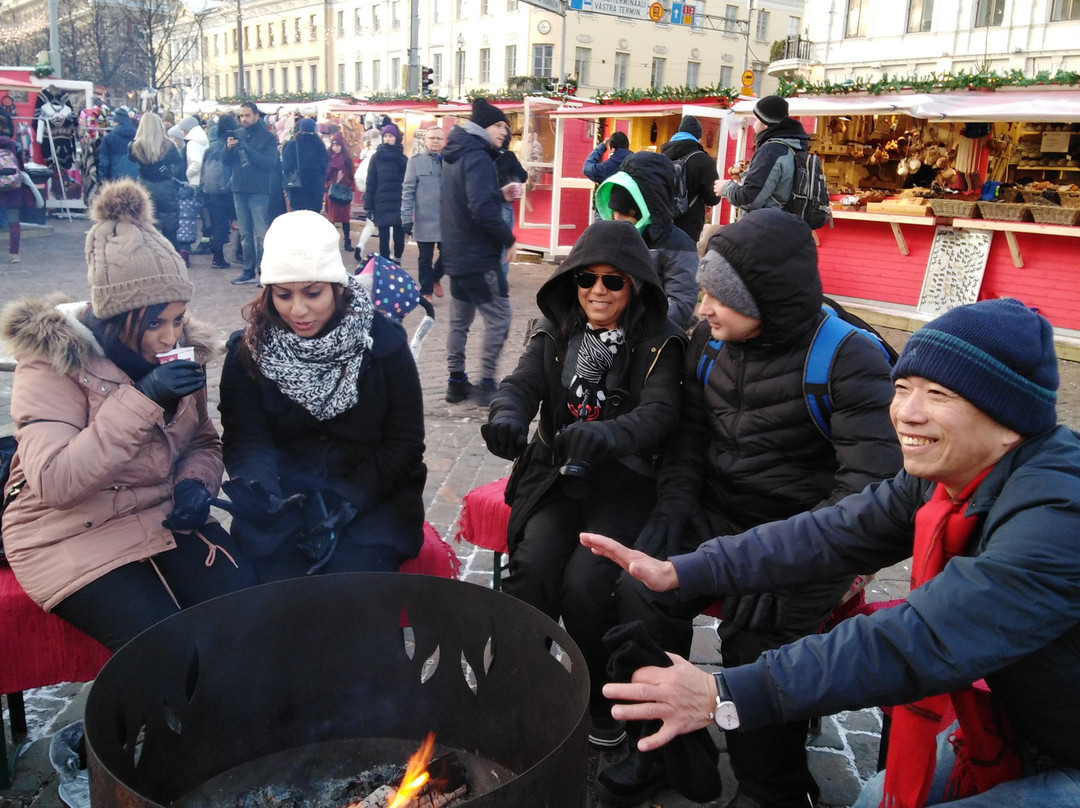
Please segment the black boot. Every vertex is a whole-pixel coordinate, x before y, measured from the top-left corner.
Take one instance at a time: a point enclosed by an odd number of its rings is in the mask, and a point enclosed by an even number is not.
[[[602,805],[614,808],[626,808],[637,805],[647,800],[658,790],[668,784],[667,770],[660,750],[644,753],[638,750],[634,740],[629,756],[620,762],[610,766],[598,774],[594,783],[594,789]]]

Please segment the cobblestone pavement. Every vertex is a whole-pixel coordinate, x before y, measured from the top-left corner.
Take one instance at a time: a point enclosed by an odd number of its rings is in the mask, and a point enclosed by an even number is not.
[[[488,453],[479,433],[483,410],[469,403],[450,405],[443,400],[446,382],[445,351],[448,299],[436,299],[436,323],[421,347],[418,363],[424,393],[428,475],[425,497],[428,520],[447,541],[454,538],[462,496],[472,488],[507,475],[510,464]],[[88,224],[85,220],[51,220],[51,231],[37,233],[23,241],[22,264],[0,264],[0,304],[21,295],[45,295],[59,290],[82,300],[88,296],[82,240]],[[824,718],[821,733],[808,741],[813,770],[823,790],[819,806],[850,806],[863,780],[875,771],[880,725],[878,710],[863,710]],[[54,729],[80,716],[88,685],[66,684],[28,692],[27,707],[33,742],[19,760],[14,787],[0,791],[0,808],[60,808],[54,776],[46,757],[47,738]],[[195,285],[195,298],[188,307],[194,316],[208,323],[222,340],[242,325],[240,308],[256,294],[254,287],[229,285],[240,269],[212,270],[209,256],[192,256],[191,277]],[[514,368],[529,320],[536,315],[535,292],[553,269],[550,264],[516,263],[511,270],[511,298],[515,316],[500,368],[502,375]],[[462,562],[461,579],[490,587],[492,554],[464,543],[453,545]],[[868,591],[873,601],[906,595],[908,568],[905,563],[880,574]],[[711,622],[700,617],[692,656],[695,662],[708,666],[720,662],[718,642]],[[9,411],[11,373],[0,371],[0,435],[12,431]],[[682,808],[695,805],[671,791],[661,791],[647,805]],[[209,366],[211,412],[216,412],[220,358]],[[720,765],[725,777],[724,796],[707,808],[722,807],[735,791],[725,757]],[[592,756],[591,765],[602,767],[624,755],[625,749]],[[478,318],[471,345],[469,369],[476,372],[478,336],[483,327]],[[416,246],[410,243],[404,257],[404,267],[415,274]],[[1073,367],[1068,376],[1070,401],[1077,398],[1079,373]],[[423,317],[419,310],[404,320],[410,335]],[[907,334],[889,330],[885,335],[899,347]],[[376,250],[376,238],[365,247]]]

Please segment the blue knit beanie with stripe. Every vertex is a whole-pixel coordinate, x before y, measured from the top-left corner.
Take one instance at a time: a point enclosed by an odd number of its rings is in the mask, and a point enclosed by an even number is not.
[[[964,398],[995,421],[1027,437],[1049,430],[1057,424],[1056,406],[1059,377],[1052,327],[1048,320],[1015,298],[1000,298],[957,307],[930,322],[912,335],[901,353],[892,373],[892,379],[916,375],[941,385]]]

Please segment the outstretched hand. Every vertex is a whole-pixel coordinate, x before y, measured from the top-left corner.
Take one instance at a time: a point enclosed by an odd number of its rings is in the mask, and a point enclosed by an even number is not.
[[[661,561],[637,550],[625,546],[613,539],[598,534],[582,532],[580,536],[580,542],[595,554],[609,559],[613,561],[653,591],[664,592],[678,587],[679,583],[676,571],[671,561]]]
[[[664,668],[652,666],[640,668],[634,673],[629,683],[608,683],[603,686],[603,693],[606,698],[619,702],[612,707],[612,715],[616,720],[633,721],[659,720],[663,723],[656,733],[641,738],[638,742],[638,749],[643,752],[655,750],[677,737],[708,726],[712,723],[717,691],[712,675],[676,654],[667,653],[673,664]]]

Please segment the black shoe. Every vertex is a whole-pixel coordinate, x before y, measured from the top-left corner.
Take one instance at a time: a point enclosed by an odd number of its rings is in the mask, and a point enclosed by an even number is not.
[[[353,250],[353,246],[350,239],[345,239],[343,247],[343,251],[347,252],[351,252]]]
[[[496,382],[492,379],[482,379],[478,385],[473,388],[471,398],[477,405],[485,408],[490,406],[497,392],[498,388]]]
[[[627,737],[626,726],[625,722],[617,720],[608,715],[590,715],[588,741],[594,746],[604,748],[611,748],[619,746]]]
[[[468,381],[467,376],[463,376],[460,378],[449,377],[445,398],[448,403],[459,403],[468,399],[474,386]]]
[[[662,755],[659,751],[643,753],[633,747],[628,757],[599,773],[594,781],[594,789],[602,805],[618,808],[628,808],[639,804],[649,799],[657,790],[667,785],[667,774]]]
[[[231,280],[231,285],[238,285],[255,284],[259,282],[255,275],[250,275],[242,274],[242,275]]]
[[[359,263],[363,261],[363,256],[361,247],[357,246],[353,251],[354,259]]]
[[[234,266],[223,258],[214,258],[211,265],[212,269],[228,269]]]

